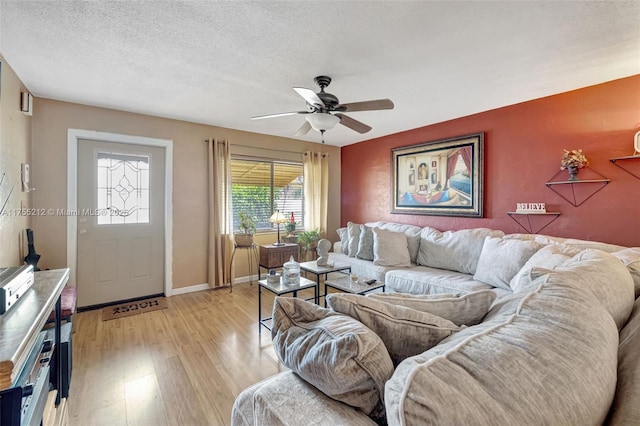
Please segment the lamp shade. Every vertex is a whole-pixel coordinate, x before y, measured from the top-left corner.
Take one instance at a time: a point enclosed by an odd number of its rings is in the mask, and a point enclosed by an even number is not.
[[[269,218],[269,222],[272,223],[284,223],[288,222],[288,220],[279,210],[275,210],[277,211]]]
[[[306,115],[306,119],[310,124],[313,129],[317,131],[324,131],[332,129],[340,120],[340,118],[331,114],[327,113],[315,113]]]

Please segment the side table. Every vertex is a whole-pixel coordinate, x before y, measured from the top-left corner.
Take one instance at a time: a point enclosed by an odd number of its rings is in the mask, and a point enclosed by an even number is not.
[[[282,267],[284,263],[286,263],[292,255],[297,262],[299,258],[299,244],[291,244],[275,245],[271,244],[269,245],[261,245],[259,248],[259,256],[258,279],[261,280],[261,268],[269,269]]]
[[[247,250],[247,257],[248,261],[249,271],[250,285],[253,281],[252,268],[253,270],[253,263],[254,259],[258,264],[258,255],[257,244],[254,243],[249,246],[240,246],[234,243],[234,247],[230,263],[230,268],[233,269],[233,263],[236,252],[239,249],[243,250]],[[233,288],[233,282],[231,282],[230,287],[230,293]]]
[[[316,261],[309,261],[307,262],[300,263],[300,267],[301,271],[305,271],[311,273],[315,275],[318,289],[320,289],[320,278],[323,274],[326,282],[328,273],[342,271],[351,271],[351,266],[347,264],[339,264],[335,263],[324,266],[319,266]],[[316,304],[319,304],[319,300],[316,298]],[[325,289],[325,295],[326,293],[326,287]]]
[[[338,279],[325,280],[324,284],[325,302],[325,308],[326,306],[326,302],[327,288],[332,288],[347,293],[362,295],[381,288],[383,293],[385,290],[385,285],[383,282],[377,281],[371,284],[370,285],[363,281],[352,282],[349,276],[346,276],[337,278]]]
[[[278,284],[272,284],[265,280],[258,280],[258,332],[261,333],[261,325],[271,331],[271,328],[265,322],[272,320],[272,317],[262,318],[262,303],[261,296],[263,288],[271,292],[277,296],[280,296],[291,293],[293,297],[297,297],[297,292],[304,289],[313,288],[314,290],[314,300],[318,300],[318,288],[315,281],[300,277],[300,283],[297,285],[286,285],[282,283],[282,278]]]

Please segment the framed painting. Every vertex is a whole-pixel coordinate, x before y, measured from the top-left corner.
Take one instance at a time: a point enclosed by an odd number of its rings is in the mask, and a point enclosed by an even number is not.
[[[411,146],[395,148],[391,150],[392,173],[391,177],[392,195],[392,213],[452,216],[483,217],[484,155],[484,132],[469,135],[423,143]]]

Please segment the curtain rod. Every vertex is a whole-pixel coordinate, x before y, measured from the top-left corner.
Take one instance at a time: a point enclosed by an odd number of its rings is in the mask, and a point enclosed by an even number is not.
[[[305,153],[303,152],[289,151],[285,150],[281,150],[269,148],[264,148],[247,145],[245,145],[234,143],[233,145],[241,147],[254,148],[272,151],[293,154],[298,154],[302,155]],[[204,142],[208,142],[210,140],[205,138]],[[227,140],[223,140],[223,142],[230,142]]]

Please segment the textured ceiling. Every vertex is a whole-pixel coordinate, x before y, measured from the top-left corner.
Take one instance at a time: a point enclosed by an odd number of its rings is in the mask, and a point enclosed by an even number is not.
[[[374,128],[364,136],[340,125],[325,134],[325,143],[339,146],[640,73],[640,1],[551,2],[327,1],[90,1],[0,1],[0,53],[35,96],[123,110],[291,138],[303,122],[301,115],[262,120],[249,120],[255,115],[304,110],[305,101],[292,90],[293,85],[317,89],[312,80],[315,75],[329,75],[334,79],[327,91],[338,96],[342,103],[382,98],[392,98],[396,109],[348,114]],[[299,139],[320,142],[320,134],[314,131]]]

